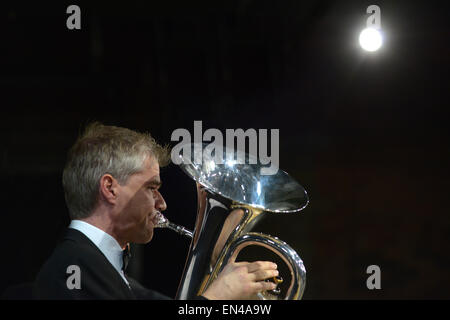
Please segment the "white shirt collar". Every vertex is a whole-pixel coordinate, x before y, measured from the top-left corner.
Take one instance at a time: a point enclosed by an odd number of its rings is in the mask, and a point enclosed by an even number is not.
[[[122,278],[127,282],[123,274],[122,268],[123,264],[122,255],[123,255],[123,251],[118,242],[112,236],[100,229],[86,222],[79,220],[72,220],[69,226],[69,228],[75,229],[81,232],[91,240],[100,250],[117,271],[121,274]]]

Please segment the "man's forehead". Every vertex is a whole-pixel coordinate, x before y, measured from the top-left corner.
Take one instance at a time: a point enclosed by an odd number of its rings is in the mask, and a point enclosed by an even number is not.
[[[144,168],[154,170],[158,172],[159,172],[159,163],[156,158],[152,156],[147,156],[144,162]]]
[[[144,168],[143,172],[146,176],[147,182],[155,182],[160,184],[161,183],[160,176],[160,170],[158,161],[153,157],[147,157],[145,161],[144,162]]]

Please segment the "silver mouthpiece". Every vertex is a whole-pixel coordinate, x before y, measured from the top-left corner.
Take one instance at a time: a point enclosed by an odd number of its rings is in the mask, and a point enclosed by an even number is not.
[[[183,235],[190,238],[193,238],[193,232],[189,230],[182,226],[175,224],[171,222],[160,212],[158,212],[157,215],[157,224],[154,226],[157,228],[167,228],[174,231],[179,234]]]

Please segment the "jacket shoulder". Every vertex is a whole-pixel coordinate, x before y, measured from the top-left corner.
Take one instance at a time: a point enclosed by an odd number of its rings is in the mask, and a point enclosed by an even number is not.
[[[66,237],[55,249],[52,254],[42,267],[37,275],[33,293],[35,298],[40,299],[123,299],[125,298],[116,287],[122,285],[116,281],[118,274],[116,270],[112,267],[98,248],[83,239],[80,241]]]

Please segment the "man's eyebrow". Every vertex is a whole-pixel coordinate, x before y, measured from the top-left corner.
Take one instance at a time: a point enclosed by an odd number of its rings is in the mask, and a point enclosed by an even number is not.
[[[162,181],[159,179],[157,178],[153,178],[151,179],[145,183],[147,184],[145,185],[159,186],[159,188],[162,184]]]

